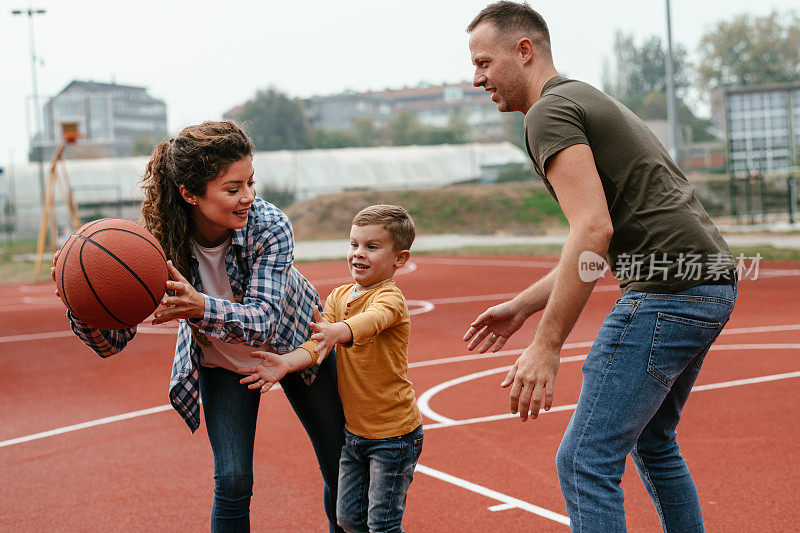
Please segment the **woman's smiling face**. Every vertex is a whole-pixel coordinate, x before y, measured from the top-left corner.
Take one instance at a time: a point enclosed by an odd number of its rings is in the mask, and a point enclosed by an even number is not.
[[[252,158],[247,157],[233,163],[219,175],[207,183],[205,195],[197,196],[184,193],[184,197],[192,206],[192,220],[194,224],[192,235],[196,242],[203,246],[213,246],[225,241],[233,230],[245,227],[248,221],[249,211],[255,197]]]

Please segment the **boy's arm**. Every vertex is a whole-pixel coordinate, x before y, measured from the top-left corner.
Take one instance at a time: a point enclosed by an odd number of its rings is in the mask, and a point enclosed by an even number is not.
[[[313,359],[306,350],[298,348],[291,352],[281,355],[265,351],[255,351],[250,354],[255,359],[263,359],[259,364],[248,367],[236,368],[239,374],[249,374],[240,380],[240,384],[248,384],[248,388],[253,389],[260,388],[261,393],[267,392],[270,388],[288,373],[306,368],[312,365]]]
[[[350,329],[352,343],[357,345],[368,341],[382,331],[400,322],[405,314],[406,306],[405,299],[398,289],[379,290],[379,291],[364,311],[343,321]]]

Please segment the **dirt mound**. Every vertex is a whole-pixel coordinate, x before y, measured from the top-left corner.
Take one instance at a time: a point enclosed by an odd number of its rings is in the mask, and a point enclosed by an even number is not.
[[[497,233],[535,235],[545,233],[547,228],[567,224],[560,209],[541,183],[475,184],[416,190],[370,191],[349,191],[340,194],[321,196],[291,205],[284,210],[292,222],[297,240],[340,238],[349,234],[352,218],[360,209],[373,204],[395,204],[406,208],[414,219],[420,234],[460,233],[465,234],[492,234]]]

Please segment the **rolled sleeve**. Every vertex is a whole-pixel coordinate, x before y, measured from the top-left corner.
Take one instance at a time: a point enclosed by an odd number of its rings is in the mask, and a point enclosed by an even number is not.
[[[104,330],[92,327],[87,324],[76,317],[69,311],[67,311],[67,316],[70,321],[70,326],[72,330],[79,339],[101,357],[106,358],[120,352],[135,335],[136,331],[136,327],[117,330]]]

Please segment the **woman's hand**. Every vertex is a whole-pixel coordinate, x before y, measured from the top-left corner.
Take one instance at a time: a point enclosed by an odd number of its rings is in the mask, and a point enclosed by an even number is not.
[[[156,325],[178,319],[203,318],[205,309],[205,301],[203,295],[197,291],[181,274],[174,266],[170,260],[166,263],[171,280],[166,281],[166,288],[173,291],[172,295],[165,294],[160,303],[165,306],[157,312],[152,323]]]
[[[56,282],[56,273],[55,275],[57,259],[59,255],[60,251],[60,249],[55,252],[53,256],[52,265],[50,269],[51,276],[54,282]],[[55,295],[60,298],[60,294],[58,290],[58,286],[56,285]]]

